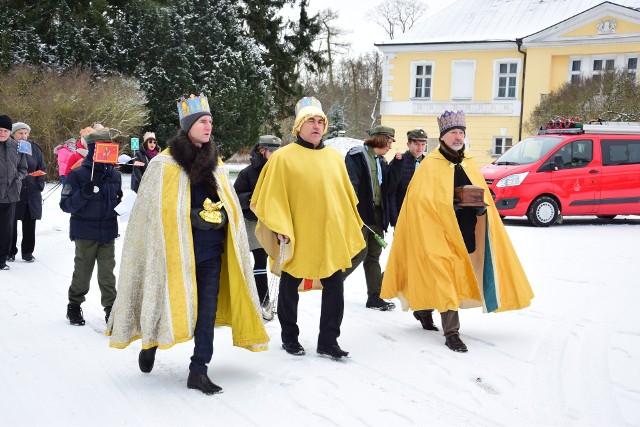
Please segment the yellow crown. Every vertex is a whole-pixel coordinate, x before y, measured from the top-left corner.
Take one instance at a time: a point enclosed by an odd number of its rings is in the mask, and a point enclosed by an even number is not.
[[[322,110],[322,106],[319,100],[314,97],[306,97],[301,99],[297,102],[297,103],[295,107],[295,112],[296,116],[297,116],[301,109],[306,108],[304,107],[312,106],[316,107],[321,110]]]
[[[466,118],[464,112],[460,110],[456,112],[450,111],[446,111],[437,119],[440,132],[441,136],[445,133],[450,129],[456,127],[461,127],[466,129]]]
[[[193,93],[187,98],[183,97],[177,100],[177,105],[180,120],[192,114],[200,112],[206,112],[210,113],[210,110],[207,97],[202,94],[196,97]]]

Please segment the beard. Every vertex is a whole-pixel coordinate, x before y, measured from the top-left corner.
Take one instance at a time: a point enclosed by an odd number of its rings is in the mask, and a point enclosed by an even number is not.
[[[219,157],[217,147],[211,142],[204,144],[200,147],[196,147],[186,135],[181,130],[178,135],[170,140],[169,144],[171,155],[176,161],[186,172],[192,184],[199,185],[203,185],[208,195],[212,197],[217,194],[215,177],[213,174],[215,171]]]

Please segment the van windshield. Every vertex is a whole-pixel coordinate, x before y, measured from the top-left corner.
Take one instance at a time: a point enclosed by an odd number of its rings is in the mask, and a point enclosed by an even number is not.
[[[493,163],[497,165],[521,165],[534,163],[542,158],[558,145],[565,138],[554,136],[537,136],[524,139],[511,148]]]

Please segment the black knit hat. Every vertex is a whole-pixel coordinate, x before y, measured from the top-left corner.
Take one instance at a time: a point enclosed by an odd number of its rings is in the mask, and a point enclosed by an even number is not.
[[[10,117],[6,115],[0,115],[0,128],[6,129],[10,131],[12,130],[13,123]]]

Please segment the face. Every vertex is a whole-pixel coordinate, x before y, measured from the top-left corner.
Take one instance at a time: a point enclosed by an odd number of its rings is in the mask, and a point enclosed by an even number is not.
[[[272,153],[273,152],[267,149],[264,149],[263,155],[266,160],[268,160],[270,157]]]
[[[148,141],[147,139],[147,148],[152,151],[153,149],[154,151],[157,145],[157,141],[153,139],[149,139]]]
[[[29,133],[27,129],[20,129],[16,131],[15,131],[13,135],[14,135],[14,139],[18,141],[19,140],[27,140],[29,135]]]
[[[452,129],[443,135],[441,138],[447,147],[454,151],[459,151],[464,145],[465,132],[460,129]]]
[[[425,152],[427,144],[427,139],[412,139],[407,142],[407,146],[410,152],[414,158],[418,158]]]
[[[0,128],[0,142],[4,142],[8,140],[10,135],[10,131],[8,129]]]
[[[325,127],[325,119],[320,116],[313,116],[306,120],[303,124],[299,132],[299,136],[305,141],[314,145],[314,148],[320,144]]]
[[[189,130],[188,135],[192,142],[196,144],[202,144],[207,143],[210,141],[212,129],[212,117],[208,115],[199,117]]]
[[[379,156],[383,156],[391,149],[393,141],[395,143],[395,139],[391,136],[387,136],[387,145],[383,147],[374,147],[373,150],[375,154]]]

